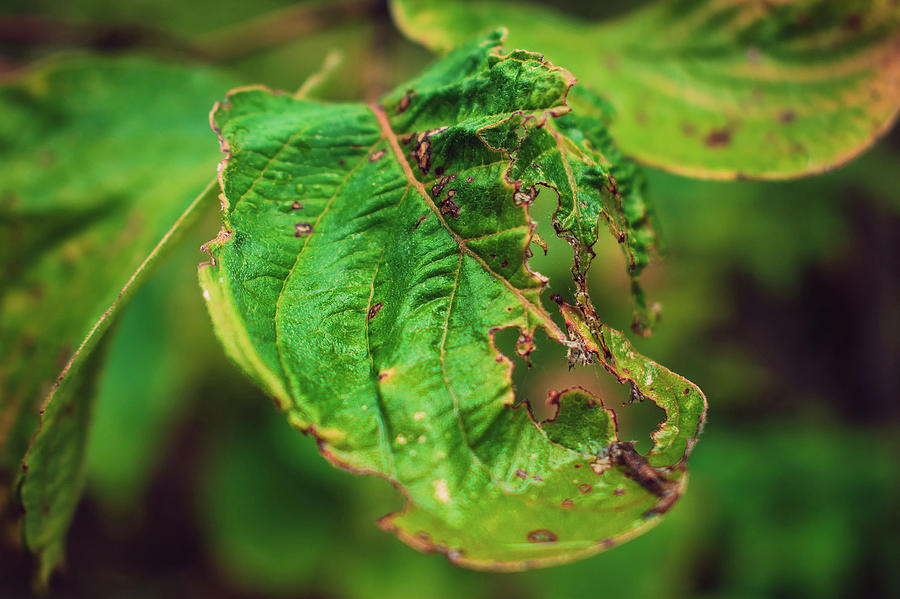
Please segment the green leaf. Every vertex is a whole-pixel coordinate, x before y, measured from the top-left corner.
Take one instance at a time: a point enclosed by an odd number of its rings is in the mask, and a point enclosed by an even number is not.
[[[165,248],[192,220],[201,205],[216,206],[214,185],[192,201],[208,179],[216,151],[204,131],[204,116],[212,99],[232,84],[228,79],[203,68],[170,66],[131,58],[112,60],[83,57],[46,66],[0,89],[0,153],[4,166],[0,180],[0,268],[3,292],[0,318],[0,466],[8,483],[21,462],[18,496],[23,508],[22,529],[25,546],[39,557],[39,578],[45,580],[61,557],[63,537],[76,505],[83,480],[83,458],[93,392],[89,376],[99,362],[90,355],[118,310]]]
[[[541,48],[549,59],[567,66],[585,87],[608,98],[618,113],[611,131],[625,152],[645,163],[690,176],[719,179],[746,177],[779,179],[817,173],[846,163],[872,144],[894,122],[900,102],[899,8],[889,0],[797,0],[786,2],[762,2],[695,0],[659,1],[616,20],[596,23],[541,7],[499,2],[467,2],[463,0],[393,0],[391,4],[396,23],[409,37],[442,53],[480,31],[507,26],[510,46]]]
[[[381,526],[416,548],[445,553],[453,562],[473,568],[515,570],[562,562],[603,550],[652,526],[680,495],[686,477],[685,462],[702,423],[706,399],[693,384],[636,353],[624,336],[598,322],[583,278],[602,222],[631,247],[628,231],[619,231],[623,204],[608,166],[571,117],[566,101],[572,75],[526,51],[501,54],[498,33],[456,51],[376,104],[318,104],[261,89],[238,90],[214,111],[212,119],[227,157],[219,171],[225,200],[224,228],[208,247],[212,259],[200,268],[200,279],[216,329],[229,355],[271,395],[296,427],[316,437],[322,454],[339,467],[392,480],[408,501],[404,510],[381,519]],[[528,358],[538,330],[569,349],[571,365],[599,364],[632,389],[633,397],[652,399],[668,414],[647,457],[617,438],[613,415],[600,399],[578,389],[552,394],[560,413],[555,421],[539,423],[515,396],[510,377],[515,364],[493,344],[496,331],[519,328],[518,356]],[[558,195],[560,207],[550,217],[574,249],[575,307],[557,298],[566,327],[560,326],[541,302],[546,280],[527,266],[536,227],[528,211],[538,192]],[[568,294],[565,280],[554,288]]]

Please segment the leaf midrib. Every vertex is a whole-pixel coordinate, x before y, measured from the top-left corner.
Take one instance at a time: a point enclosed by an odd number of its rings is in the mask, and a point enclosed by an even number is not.
[[[523,295],[522,291],[510,283],[507,279],[496,272],[475,252],[467,245],[466,240],[459,235],[449,224],[420,181],[415,176],[410,165],[405,157],[397,136],[390,124],[384,108],[376,103],[369,105],[381,129],[383,137],[387,140],[410,185],[416,189],[443,227],[451,236],[456,243],[461,253],[466,254],[480,264],[485,271],[509,289],[526,309],[539,317],[549,337],[559,342],[564,343],[568,340],[567,336],[556,324],[542,306],[534,304]]]

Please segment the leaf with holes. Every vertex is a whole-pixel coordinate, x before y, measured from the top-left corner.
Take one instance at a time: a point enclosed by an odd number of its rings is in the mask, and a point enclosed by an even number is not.
[[[612,22],[591,22],[536,5],[524,9],[508,2],[469,2],[465,0],[392,0],[395,22],[410,38],[443,52],[478,32],[501,26],[508,27],[511,46],[541,48],[549,59],[566,65],[593,94],[584,95],[574,107],[592,103],[591,95],[603,94],[617,110],[611,131],[625,152],[648,164],[691,176],[720,179],[743,177],[779,179],[819,172],[845,163],[871,145],[894,122],[900,102],[900,10],[892,0],[793,0],[785,2],[748,2],[741,0],[660,0]]]
[[[686,478],[685,463],[703,420],[706,399],[692,383],[636,353],[624,336],[600,323],[590,303],[584,277],[601,224],[621,240],[627,254],[642,251],[647,239],[635,239],[623,209],[628,206],[603,154],[577,127],[599,123],[574,119],[565,101],[573,76],[526,50],[502,54],[497,33],[461,48],[376,104],[318,104],[260,89],[235,90],[211,117],[226,156],[219,173],[225,201],[224,228],[208,246],[210,261],[200,266],[200,279],[217,332],[229,354],[273,397],[295,426],[315,437],[324,456],[343,469],[388,478],[407,498],[404,510],[381,519],[381,526],[416,548],[445,553],[453,562],[473,568],[515,570],[563,562],[603,550],[652,526],[680,495]],[[640,398],[648,398],[667,412],[647,456],[617,438],[614,413],[597,397],[577,388],[550,394],[559,416],[549,422],[535,422],[527,405],[516,398],[510,381],[514,362],[493,344],[496,331],[518,328],[517,356],[528,359],[537,330],[568,348],[571,365],[603,367]],[[555,295],[557,318],[542,303],[546,279],[528,267],[533,244],[540,244],[530,210],[538,192],[559,197],[552,222],[574,249],[574,306]],[[570,283],[562,281],[554,288],[565,293]]]
[[[207,202],[193,201],[210,179],[209,170],[216,160],[216,145],[209,140],[204,117],[212,100],[233,85],[231,80],[205,68],[173,66],[136,58],[105,59],[82,57],[52,63],[0,88],[0,156],[4,165],[0,175],[0,460],[0,504],[11,500],[16,474],[24,545],[39,558],[39,578],[45,579],[62,556],[64,535],[77,503],[83,479],[84,449],[91,409],[92,381],[83,373],[93,373],[100,360],[93,352],[116,313],[166,247]],[[217,187],[207,186],[214,207]]]

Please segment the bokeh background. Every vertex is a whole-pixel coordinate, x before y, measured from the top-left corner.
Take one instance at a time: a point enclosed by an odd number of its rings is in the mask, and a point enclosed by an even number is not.
[[[900,401],[900,131],[896,129],[866,154],[835,173],[788,183],[705,183],[648,170],[649,188],[662,224],[665,250],[644,277],[649,297],[663,305],[663,318],[652,337],[634,341],[640,351],[699,384],[710,400],[709,420],[692,458],[689,491],[656,529],[610,552],[567,566],[518,574],[479,573],[455,568],[438,555],[421,555],[375,527],[376,518],[401,506],[400,497],[385,481],[338,472],[317,455],[314,441],[291,429],[270,402],[229,363],[215,339],[196,282],[197,247],[216,233],[218,215],[211,211],[136,294],[111,332],[89,448],[89,484],[68,538],[66,567],[53,579],[52,597],[541,598],[900,597]],[[0,80],[10,80],[36,62],[67,53],[137,54],[216,65],[241,80],[293,91],[333,53],[342,60],[319,94],[338,101],[371,98],[408,78],[432,59],[428,52],[403,39],[391,23],[385,4],[371,1],[313,2],[210,0],[74,0],[0,1]],[[557,352],[539,341],[533,368],[516,372],[517,391],[538,407],[548,389],[578,383],[598,391],[616,406],[625,399],[610,379],[567,369]],[[620,330],[630,325],[628,283],[618,246],[611,240],[599,244],[590,287],[601,317]],[[624,437],[645,441],[661,412],[648,403],[618,409]],[[1,555],[0,597],[26,595],[29,563],[21,555]],[[535,256],[532,266],[558,281],[567,281],[569,249],[553,243],[547,256]],[[613,13],[636,3],[614,2],[564,8],[596,16]],[[540,197],[534,216],[553,207]]]

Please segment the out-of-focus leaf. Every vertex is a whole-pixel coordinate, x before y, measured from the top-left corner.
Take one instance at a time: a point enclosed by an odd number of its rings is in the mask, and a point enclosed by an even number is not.
[[[814,173],[845,163],[865,149],[894,122],[900,102],[900,11],[891,0],[797,0],[786,2],[762,2],[694,0],[659,1],[614,21],[591,23],[537,5],[457,0],[392,0],[395,21],[407,35],[433,49],[443,52],[478,32],[505,25],[511,46],[540,48],[550,60],[566,65],[584,85],[608,98],[618,112],[611,131],[625,152],[649,164],[691,176],[707,178],[785,178]]]
[[[5,164],[0,179],[0,268],[3,292],[0,319],[0,452],[3,470],[9,474],[19,465],[30,437],[32,441],[22,465],[19,498],[24,508],[23,535],[26,546],[40,558],[40,578],[44,580],[61,557],[62,539],[76,504],[83,477],[83,454],[92,394],[81,392],[83,365],[120,306],[174,236],[191,222],[199,206],[215,206],[214,185],[198,196],[216,156],[202,130],[209,103],[232,82],[208,69],[166,65],[139,59],[110,60],[84,57],[49,65],[0,90],[0,157]]]
[[[225,197],[225,226],[209,247],[211,258],[199,275],[216,329],[230,356],[273,396],[294,425],[315,436],[325,457],[348,470],[382,476],[397,484],[408,500],[404,511],[384,517],[380,524],[414,547],[446,554],[454,563],[476,568],[512,570],[558,563],[601,551],[652,526],[680,495],[685,479],[685,462],[704,418],[705,398],[694,385],[635,352],[623,335],[599,323],[583,280],[601,224],[605,222],[628,252],[637,246],[623,213],[623,200],[604,156],[566,113],[571,74],[526,51],[500,54],[498,33],[456,51],[376,104],[321,105],[258,89],[234,91],[212,116],[227,157],[219,173]],[[667,412],[647,457],[617,439],[613,413],[597,398],[577,389],[553,393],[560,417],[538,424],[514,395],[510,378],[514,363],[493,345],[497,329],[519,328],[518,356],[528,359],[537,328],[570,349],[572,364],[600,363],[639,398],[650,398]],[[568,331],[561,329],[540,301],[547,280],[527,267],[535,228],[528,209],[540,190],[559,197],[553,220],[557,233],[573,245],[576,307],[560,302]]]
[[[187,231],[172,252],[148,278],[121,313],[108,341],[107,357],[98,382],[86,459],[88,491],[101,503],[105,515],[115,522],[134,516],[155,473],[166,455],[167,443],[179,429],[178,422],[196,406],[197,392],[211,377],[223,378],[223,371],[232,369],[231,364],[223,361],[201,298],[196,295],[194,268],[184,267],[194,262],[207,228],[220,218],[216,210],[206,210],[202,221]]]

